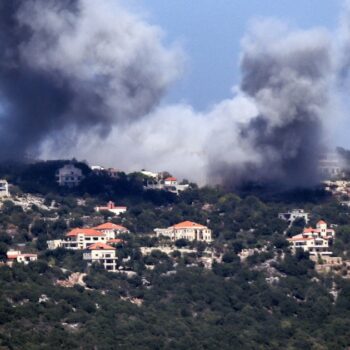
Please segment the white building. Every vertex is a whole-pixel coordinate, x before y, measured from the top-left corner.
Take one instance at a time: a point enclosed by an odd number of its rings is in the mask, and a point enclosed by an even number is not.
[[[212,242],[212,231],[208,227],[189,221],[185,221],[178,224],[169,227],[165,229],[160,229],[158,228],[154,230],[156,233],[157,237],[163,236],[168,237],[173,241],[180,239],[186,239],[190,241],[194,241],[195,240],[199,241]]]
[[[287,221],[291,223],[300,218],[304,219],[306,224],[309,222],[309,214],[307,213],[302,209],[291,209],[293,210],[286,212],[288,213],[279,213],[278,216],[281,219]]]
[[[335,237],[335,231],[327,227],[327,223],[321,220],[317,224],[315,229],[310,227],[303,230],[303,233],[299,234],[288,239],[289,242],[294,252],[298,248],[302,249],[310,253],[310,255],[317,255],[321,256],[332,255],[329,247],[330,243]]]
[[[72,164],[65,164],[62,168],[58,169],[57,174],[56,172],[57,181],[60,186],[73,187],[78,186],[83,178],[82,170],[76,167]]]
[[[90,245],[96,243],[107,243],[107,237],[101,232],[93,229],[87,228],[75,228],[66,234],[64,240],[62,240],[62,247],[67,249],[78,250],[86,249]]]
[[[113,247],[104,243],[98,242],[100,243],[95,243],[91,245],[86,248],[83,254],[83,259],[88,261],[90,263],[98,263],[102,265],[107,271],[111,271],[113,272],[117,271],[117,264],[116,249]]]
[[[148,189],[159,190],[163,190],[177,194],[180,192],[185,190],[189,188],[189,185],[187,184],[182,185],[178,184],[178,180],[174,177],[168,177],[163,180],[155,179],[150,180],[152,181],[147,181],[146,185],[143,187],[147,190]]]
[[[122,233],[129,233],[129,230],[122,226],[110,223],[106,223],[93,228],[76,228],[72,230],[65,235],[64,239],[53,240],[47,241],[48,249],[52,250],[58,248],[62,248],[74,250],[82,250],[95,243],[99,243],[118,244],[123,243],[123,240],[115,238]]]
[[[10,250],[7,253],[8,264],[11,265],[15,262],[21,263],[28,264],[29,262],[36,261],[38,257],[37,254],[21,253],[20,251]]]
[[[120,225],[119,225],[112,223],[105,223],[93,228],[95,230],[101,232],[106,236],[108,240],[116,239],[118,235],[126,233],[130,233],[130,231],[126,228]]]
[[[9,196],[9,189],[8,182],[6,180],[2,179],[0,179],[0,198],[7,197]]]
[[[119,215],[127,211],[127,207],[125,206],[115,206],[115,203],[111,201],[109,201],[106,206],[99,206],[95,207],[95,211],[97,212],[104,211],[109,211],[115,214],[115,215]]]

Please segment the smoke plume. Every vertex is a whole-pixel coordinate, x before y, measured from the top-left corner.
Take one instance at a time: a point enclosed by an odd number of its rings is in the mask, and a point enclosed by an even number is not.
[[[287,188],[312,185],[318,181],[318,160],[329,143],[324,132],[341,111],[336,101],[350,67],[350,11],[343,16],[340,30],[335,34],[323,29],[299,30],[273,20],[256,21],[242,40],[241,67],[241,83],[233,89],[233,96],[212,106],[206,111],[197,111],[189,104],[157,105],[167,88],[178,75],[182,65],[182,56],[177,49],[163,47],[161,30],[123,8],[118,1],[74,0],[5,0],[0,3],[0,95],[2,107],[0,121],[0,158],[26,155],[30,151],[39,150],[42,157],[76,157],[127,171],[135,171],[144,168],[156,171],[168,170],[178,176],[203,183],[223,183],[234,187],[244,182],[276,183]]]
[[[2,0],[0,7],[0,159],[12,158],[23,158],[36,152],[43,141],[54,138],[56,147],[61,147],[67,131],[71,138],[76,138],[74,129],[81,134],[93,130],[94,135],[106,136],[114,125],[132,122],[148,113],[159,101],[168,86],[179,73],[181,55],[176,48],[167,49],[162,44],[162,33],[159,28],[148,24],[140,18],[123,9],[117,1],[75,0]]]

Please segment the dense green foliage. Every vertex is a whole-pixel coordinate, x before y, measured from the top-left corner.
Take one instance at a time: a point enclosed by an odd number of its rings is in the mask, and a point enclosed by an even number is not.
[[[299,252],[292,256],[285,237],[300,233],[306,223],[300,220],[289,227],[287,223],[278,219],[278,213],[298,206],[311,213],[311,225],[321,218],[335,226],[337,234],[332,248],[337,256],[350,257],[350,209],[329,197],[308,191],[304,201],[300,201],[301,194],[275,197],[272,201],[252,195],[238,195],[220,188],[198,188],[194,185],[178,197],[163,191],[144,191],[139,174],[121,174],[118,180],[88,174],[81,186],[72,190],[58,188],[51,176],[59,163],[49,162],[32,165],[8,165],[0,167],[0,173],[15,184],[15,194],[29,192],[42,196],[43,206],[35,205],[25,209],[11,201],[5,201],[0,211],[0,261],[6,260],[6,251],[11,247],[39,251],[39,261],[26,265],[0,266],[0,349],[85,349],[89,350],[122,349],[325,349],[345,349],[350,346],[350,281],[336,275],[319,275],[307,254]],[[122,236],[124,243],[117,247],[118,264],[131,274],[106,272],[98,265],[87,266],[80,253],[59,249],[52,251],[46,250],[46,239],[61,238],[68,229],[81,226],[93,226],[107,220],[129,227],[131,234]],[[222,254],[222,262],[215,262],[211,270],[195,263],[208,246],[202,242],[175,241],[176,248],[169,256],[157,249],[158,239],[150,235],[154,228],[172,225],[183,220],[192,220],[209,226],[213,231],[215,239],[211,246],[218,254]],[[94,206],[110,199],[128,205],[130,210],[116,218],[110,213],[94,213]],[[86,273],[84,280],[85,286],[61,287],[58,282],[66,279],[74,272]],[[244,248],[263,248],[243,261],[236,255]],[[142,255],[139,247],[155,247],[149,255]],[[184,247],[196,250],[192,253],[182,254],[178,251]]]

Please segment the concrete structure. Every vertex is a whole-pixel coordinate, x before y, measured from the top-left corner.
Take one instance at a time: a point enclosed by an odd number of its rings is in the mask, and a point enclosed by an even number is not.
[[[291,209],[293,210],[286,212],[288,213],[279,213],[278,216],[281,219],[287,221],[291,223],[300,218],[304,219],[306,224],[309,222],[309,214],[307,213],[302,209]]]
[[[116,250],[115,248],[109,245],[98,242],[100,243],[95,243],[91,245],[86,248],[83,254],[83,259],[89,262],[90,264],[95,263],[101,264],[107,271],[111,271],[113,272],[117,271],[117,267],[118,267],[117,263]]]
[[[19,251],[13,250],[9,250],[7,253],[8,264],[11,266],[14,263],[12,262],[24,263],[22,264],[27,264],[30,262],[36,261],[38,257],[37,254],[22,253]]]
[[[109,240],[116,239],[117,236],[124,233],[130,233],[130,231],[126,228],[120,225],[119,225],[112,223],[105,223],[98,226],[93,228],[93,229],[103,233],[107,238]]]
[[[9,195],[9,189],[8,182],[6,180],[2,179],[0,179],[0,198],[9,197],[10,193]]]
[[[115,203],[111,201],[109,201],[106,206],[99,206],[95,207],[95,211],[97,212],[104,211],[109,211],[115,214],[115,215],[119,215],[127,211],[127,207],[125,206],[115,206]]]
[[[288,239],[293,251],[299,248],[310,253],[310,255],[323,256],[332,255],[329,246],[335,236],[335,231],[327,227],[327,223],[321,220],[317,224],[315,229],[310,227],[303,230],[303,233],[299,234]]]
[[[180,239],[186,239],[190,241],[194,241],[195,240],[199,241],[212,242],[212,231],[205,226],[189,221],[185,221],[178,224],[172,226],[165,229],[160,229],[158,228],[154,230],[156,233],[157,237],[163,236],[168,237],[173,241]]]
[[[106,223],[93,228],[76,228],[72,230],[65,235],[64,239],[54,240],[47,241],[48,249],[54,250],[52,249],[62,248],[74,250],[82,250],[93,244],[98,243],[119,244],[123,243],[123,240],[116,238],[119,234],[124,233],[129,233],[129,230],[122,226],[111,223]]]
[[[57,181],[60,186],[73,187],[78,186],[83,178],[82,170],[76,167],[72,164],[67,164],[62,167],[62,168],[58,169],[57,174],[56,172]]]
[[[78,250],[86,249],[89,246],[95,243],[107,243],[107,237],[101,232],[93,229],[87,228],[76,228],[67,233],[64,240],[62,240],[62,247],[67,249]]]
[[[151,189],[156,190],[163,190],[177,194],[182,191],[186,190],[189,186],[188,184],[182,185],[180,185],[175,177],[169,177],[163,180],[161,179],[153,179],[149,181],[147,181],[145,186],[143,187],[147,190]]]

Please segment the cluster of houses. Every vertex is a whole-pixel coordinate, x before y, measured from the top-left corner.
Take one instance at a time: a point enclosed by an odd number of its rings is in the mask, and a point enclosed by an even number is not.
[[[145,176],[145,182],[144,189],[149,190],[151,189],[156,190],[165,190],[176,194],[189,188],[189,184],[179,184],[177,178],[172,176],[167,176],[167,174],[161,173],[156,173],[148,171],[142,170],[141,174]]]
[[[294,251],[298,248],[302,249],[305,251],[309,252],[310,256],[315,256],[319,257],[328,256],[332,255],[332,250],[331,252],[330,247],[335,237],[335,233],[334,229],[328,227],[327,223],[321,220],[316,224],[316,228],[308,227],[309,228],[304,228],[303,232],[288,239],[289,243]]]

